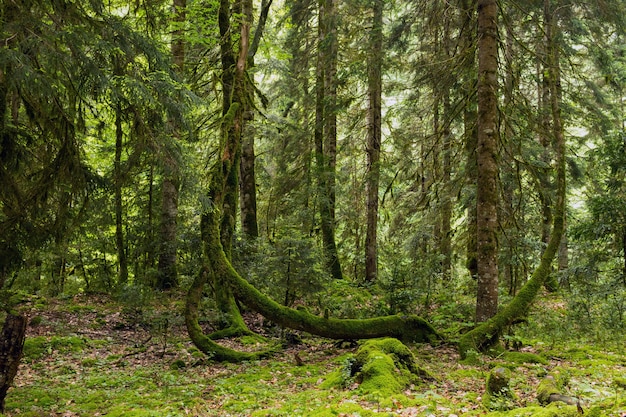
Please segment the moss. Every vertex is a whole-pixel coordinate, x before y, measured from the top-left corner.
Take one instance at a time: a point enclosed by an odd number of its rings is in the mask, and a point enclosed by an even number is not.
[[[619,388],[626,389],[626,378],[621,377],[617,377],[613,379],[613,384],[614,386]]]
[[[173,370],[180,370],[186,368],[187,365],[186,364],[184,360],[180,359],[175,359],[170,365],[170,369]]]
[[[560,388],[559,390],[557,379],[552,375],[548,375],[542,380],[537,388],[537,399],[539,403],[543,405],[549,403],[551,395],[560,394]]]
[[[508,391],[510,381],[511,377],[511,372],[507,368],[501,367],[496,367],[488,374],[486,382],[486,389],[489,394],[502,394]]]
[[[330,374],[326,384],[335,387],[339,381],[343,381],[344,387],[346,379],[352,378],[360,384],[359,388],[363,393],[376,395],[380,397],[385,397],[401,392],[412,382],[417,380],[420,376],[424,377],[429,375],[417,366],[413,355],[409,348],[397,339],[389,338],[367,340],[361,345],[354,356],[346,358],[342,371],[338,374]]]
[[[38,359],[57,351],[62,353],[81,352],[86,347],[87,343],[86,339],[74,336],[63,337],[59,336],[48,337],[42,336],[27,338],[24,345],[24,357],[27,359]]]

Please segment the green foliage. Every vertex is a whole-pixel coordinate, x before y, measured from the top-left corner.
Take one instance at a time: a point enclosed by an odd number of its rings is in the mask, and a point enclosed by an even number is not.
[[[284,305],[288,306],[317,299],[331,279],[325,271],[323,254],[320,249],[313,240],[292,229],[279,233],[270,241],[258,240],[253,242],[240,240],[235,257],[240,260],[237,265],[247,279],[257,287]]]

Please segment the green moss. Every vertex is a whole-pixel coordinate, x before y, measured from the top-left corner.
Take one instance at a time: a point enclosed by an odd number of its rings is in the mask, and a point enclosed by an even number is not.
[[[626,389],[626,378],[621,377],[617,377],[613,379],[613,385],[619,388],[621,388]]]
[[[559,390],[557,379],[552,375],[548,375],[542,380],[537,388],[537,399],[540,404],[547,404],[549,401],[551,395],[556,394],[560,394],[560,388]]]
[[[84,338],[73,336],[64,337],[58,336],[49,337],[41,336],[30,338],[25,339],[24,350],[24,355],[25,359],[39,359],[56,351],[60,353],[64,353],[81,352],[86,347],[87,342]]]
[[[488,394],[502,394],[510,390],[508,390],[511,377],[511,373],[509,369],[502,367],[496,367],[488,374],[486,382],[486,386]]]
[[[366,341],[360,346],[355,355],[349,355],[344,358],[340,369],[329,374],[321,386],[323,388],[345,388],[354,382],[359,382],[359,389],[362,393],[374,395],[378,398],[388,397],[401,392],[412,382],[417,382],[419,376],[431,376],[417,366],[413,355],[409,348],[397,339],[389,338],[371,339]]]

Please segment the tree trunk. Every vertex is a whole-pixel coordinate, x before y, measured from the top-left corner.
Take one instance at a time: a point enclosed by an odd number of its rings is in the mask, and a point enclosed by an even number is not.
[[[478,284],[476,310],[476,322],[482,322],[496,314],[498,306],[498,270],[497,257],[498,253],[497,236],[498,227],[497,210],[498,193],[497,188],[498,170],[497,151],[498,145],[497,108],[497,76],[498,66],[497,55],[498,51],[497,30],[497,0],[478,0],[478,84],[477,88],[478,112],[477,183],[477,260]]]
[[[259,236],[257,213],[255,160],[254,140],[255,142],[255,130],[252,123],[254,120],[254,110],[252,104],[253,98],[251,94],[244,103],[244,123],[242,141],[242,150],[240,166],[240,202],[241,224],[242,232],[246,237],[254,239]],[[264,30],[272,0],[263,0],[261,6],[259,20],[249,49],[247,53],[248,64],[248,68],[254,67],[254,58],[260,42]]]
[[[323,246],[327,260],[327,267],[333,278],[339,279],[343,277],[335,240],[335,198],[336,137],[336,85],[337,33],[335,25],[334,6],[335,0],[319,0],[318,32],[318,56],[316,80],[316,114],[315,137],[316,158],[318,173],[318,198]]]
[[[121,165],[121,158],[123,147],[122,108],[118,103],[116,108],[115,121],[116,136],[115,147],[114,172],[114,178],[115,220],[115,228],[116,244],[118,259],[118,264],[119,268],[118,273],[117,285],[121,287],[127,283],[128,279],[128,264],[126,254],[123,224],[122,178]]]
[[[367,212],[366,217],[367,223],[365,247],[365,281],[370,282],[376,281],[378,273],[377,252],[377,232],[379,200],[378,196],[380,175],[380,154],[382,130],[381,126],[382,120],[382,76],[383,42],[382,28],[383,24],[383,0],[372,0],[373,20],[370,36],[370,46],[368,56],[368,95],[369,99],[368,114],[367,147],[366,208]]]
[[[171,145],[166,147],[163,158],[163,176],[159,258],[158,263],[158,277],[157,288],[164,290],[178,287],[177,258],[177,224],[180,175],[179,156],[175,143],[179,135],[174,128],[174,137]],[[184,30],[180,27],[176,27],[172,33],[171,54],[174,68],[182,78],[184,72],[185,50]],[[186,21],[186,0],[173,0],[173,9],[174,13],[173,20],[174,24],[181,25]]]
[[[494,343],[505,328],[521,318],[526,316],[538,293],[551,273],[551,265],[559,249],[562,236],[564,232],[566,185],[565,142],[560,110],[560,70],[558,48],[552,35],[549,45],[549,78],[550,82],[552,125],[555,142],[556,192],[555,205],[553,211],[553,224],[549,242],[542,255],[539,265],[530,278],[510,303],[490,319],[462,336],[459,342],[459,350],[461,358],[465,358],[470,350],[479,351]],[[553,22],[545,28],[553,34],[556,26]]]
[[[260,292],[236,272],[224,252],[219,235],[219,221],[216,210],[208,210],[203,216],[204,234],[206,238],[204,242],[205,258],[208,262],[209,269],[230,285],[238,299],[270,320],[282,326],[311,333],[319,336],[337,339],[358,339],[384,337],[394,337],[406,341],[428,342],[439,338],[437,331],[420,317],[402,315],[381,317],[369,319],[338,319],[322,317],[311,314],[304,310],[292,309],[281,305]],[[198,321],[198,308],[206,280],[206,271],[202,270],[191,285],[187,298],[185,317],[191,339],[200,350],[216,360],[233,361],[250,360],[268,353],[262,352],[249,354],[237,352],[221,347],[204,335]],[[212,178],[219,178],[219,174]]]
[[[477,136],[476,124],[477,116],[474,88],[476,81],[476,68],[475,63],[476,57],[474,31],[470,29],[475,26],[474,16],[475,0],[463,0],[462,5],[462,22],[460,26],[464,28],[463,45],[463,50],[467,52],[463,64],[465,76],[463,82],[463,94],[465,98],[465,103],[463,117],[465,149],[466,154],[465,173],[467,193],[466,207],[467,211],[467,236],[465,265],[471,277],[477,280],[477,229],[476,204],[477,170],[476,166]]]
[[[226,255],[230,260],[235,227],[239,186],[238,176],[241,156],[241,140],[244,121],[243,110],[246,97],[246,72],[249,43],[250,23],[252,16],[252,1],[242,0],[235,3],[232,13],[244,16],[239,25],[239,48],[237,56],[233,49],[231,30],[232,26],[230,4],[229,0],[221,0],[219,12],[219,22],[221,41],[223,112],[220,169],[216,172],[209,192],[214,205],[221,210],[220,229],[216,232],[208,232],[206,227],[207,215],[202,215],[202,238],[204,242],[211,238],[208,233],[215,233],[219,236]],[[215,298],[223,319],[220,330],[211,337],[220,338],[252,333],[246,327],[229,285],[224,280],[222,276],[210,269],[209,274],[214,280]],[[210,265],[210,260],[206,259],[206,251],[203,252],[205,265]]]
[[[22,356],[26,330],[27,320],[24,316],[9,312],[5,319],[0,340],[0,413],[4,413],[5,409],[5,400],[8,390],[12,384],[17,372]]]

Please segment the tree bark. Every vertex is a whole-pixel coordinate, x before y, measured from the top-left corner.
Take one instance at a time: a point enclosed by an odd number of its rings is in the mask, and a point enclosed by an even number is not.
[[[333,278],[338,279],[343,278],[340,262],[335,240],[335,181],[337,132],[336,127],[336,92],[337,34],[335,16],[335,0],[319,0],[318,29],[318,56],[316,80],[316,114],[315,137],[316,158],[318,173],[318,200],[323,244],[327,261],[327,267]]]
[[[565,141],[560,110],[560,70],[558,48],[552,36],[549,46],[549,74],[551,99],[552,127],[555,140],[555,154],[556,186],[555,205],[553,211],[553,223],[549,241],[542,255],[539,265],[530,278],[510,303],[489,320],[484,322],[469,332],[463,335],[459,341],[459,350],[461,358],[465,358],[470,350],[481,350],[494,343],[505,328],[521,318],[526,316],[538,293],[551,273],[551,266],[559,249],[564,230],[565,218],[566,179],[565,148]],[[549,30],[553,32],[556,27],[553,21]]]
[[[377,244],[377,231],[379,202],[380,154],[382,130],[381,126],[382,120],[382,76],[383,42],[382,28],[383,24],[383,0],[372,0],[372,28],[370,34],[370,44],[368,56],[368,91],[369,103],[368,108],[367,147],[366,208],[367,212],[366,217],[367,225],[365,247],[365,281],[370,282],[376,281],[378,273]]]
[[[251,94],[244,103],[244,123],[242,141],[242,150],[240,166],[240,202],[241,224],[242,232],[246,237],[254,239],[259,236],[259,232],[257,216],[256,182],[255,165],[255,150],[254,146],[255,136],[255,130],[252,123],[255,115],[252,103],[253,99]],[[247,53],[248,64],[248,68],[254,68],[254,59],[264,30],[272,0],[263,0],[261,6],[259,18],[251,44]]]
[[[164,290],[177,287],[178,283],[177,260],[177,226],[180,174],[179,157],[175,142],[180,138],[178,133],[174,128],[174,137],[171,145],[164,150],[163,161],[162,201],[161,212],[160,243],[158,265],[158,277],[157,288]],[[186,0],[173,0],[173,8],[174,14],[173,23],[180,26],[175,27],[172,33],[172,42],[170,48],[174,68],[181,78],[184,73],[185,49],[184,30],[182,26],[186,20]]]
[[[126,284],[128,280],[128,264],[127,260],[123,226],[123,212],[122,189],[121,157],[123,148],[122,110],[120,104],[117,104],[115,112],[115,126],[116,132],[114,168],[114,178],[115,220],[115,227],[116,245],[118,257],[118,264],[119,268],[118,273],[117,285],[122,286]]]
[[[464,71],[463,92],[465,103],[463,115],[465,150],[466,155],[465,174],[467,193],[466,201],[467,217],[467,229],[466,258],[465,265],[471,277],[477,280],[477,227],[476,206],[477,170],[476,166],[477,138],[476,124],[477,116],[475,93],[476,75],[476,66],[475,33],[472,29],[475,25],[475,0],[462,0],[462,22],[460,26],[464,28],[463,47],[466,56],[463,62]]]
[[[22,356],[26,330],[27,320],[24,316],[9,312],[5,319],[0,340],[0,413],[4,413],[5,409],[5,401],[8,390],[12,384],[17,372]]]
[[[477,183],[477,261],[478,283],[476,310],[476,322],[486,321],[498,311],[498,268],[497,257],[498,253],[497,234],[498,227],[497,210],[498,193],[497,188],[498,169],[497,152],[498,145],[497,114],[497,73],[498,69],[497,54],[498,50],[497,29],[497,0],[478,0],[478,84],[477,88],[478,110]]]

